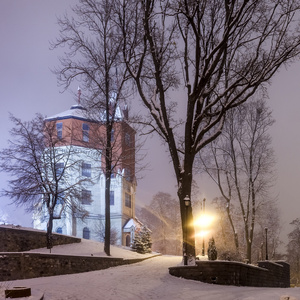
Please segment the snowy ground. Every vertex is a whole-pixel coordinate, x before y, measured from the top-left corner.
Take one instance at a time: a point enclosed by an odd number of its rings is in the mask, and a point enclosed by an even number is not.
[[[212,285],[171,276],[168,272],[168,267],[178,265],[181,261],[181,257],[169,256],[158,256],[160,257],[151,258],[140,263],[116,267],[104,270],[78,274],[48,277],[13,281],[0,283],[0,286],[7,288],[17,286],[23,286],[30,287],[34,291],[40,291],[44,292],[44,300],[97,300],[101,299],[110,300],[149,300],[153,299],[168,300],[190,299],[205,300],[300,300],[300,288],[290,288],[286,289],[274,288],[263,288],[241,287]],[[54,253],[77,254],[85,249],[85,255],[90,255],[93,251],[93,247],[98,245],[84,241],[83,244],[57,247],[53,251]],[[119,248],[115,248],[112,252],[115,257],[114,250],[118,257],[136,256],[137,254]],[[100,252],[95,251],[95,255],[101,255]],[[77,247],[82,248],[79,251]],[[39,249],[39,252],[45,251]]]
[[[51,254],[75,255],[85,256],[94,256],[98,257],[107,256],[104,252],[104,245],[105,244],[90,240],[82,239],[80,243],[69,244],[57,246],[54,246],[51,250]],[[114,257],[130,259],[131,258],[143,258],[154,255],[152,254],[147,254],[143,255],[129,250],[127,247],[123,247],[111,246],[111,256]],[[49,249],[45,248],[35,249],[27,252],[42,253],[49,253]]]

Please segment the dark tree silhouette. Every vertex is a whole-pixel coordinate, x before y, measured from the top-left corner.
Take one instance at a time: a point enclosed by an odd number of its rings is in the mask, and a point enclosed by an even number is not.
[[[158,134],[167,146],[172,161],[178,188],[177,192],[180,204],[183,233],[187,231],[187,251],[192,263],[195,252],[194,227],[186,225],[193,223],[192,208],[190,205],[187,214],[184,199],[190,197],[193,178],[193,168],[196,155],[208,144],[220,135],[229,110],[242,104],[259,91],[262,91],[275,73],[281,66],[290,63],[299,56],[300,40],[298,31],[300,3],[294,0],[284,1],[227,1],[222,0],[210,1],[190,1],[142,0],[140,1],[120,1],[119,24],[122,29],[124,42],[123,54],[126,65],[141,99],[148,112],[148,119],[143,122],[148,124],[150,129]],[[185,117],[176,110],[176,104],[184,111]],[[175,91],[185,91],[185,93],[171,93]]]
[[[30,211],[38,211],[48,219],[47,228],[47,247],[51,249],[52,245],[52,228],[54,219],[60,219],[64,210],[70,209],[75,213],[80,214],[84,218],[87,212],[82,208],[80,200],[81,183],[91,180],[86,178],[77,178],[74,182],[74,177],[70,176],[75,171],[79,172],[82,161],[78,159],[74,160],[74,156],[78,152],[74,152],[74,148],[66,142],[67,135],[63,138],[58,137],[55,123],[45,123],[43,115],[37,114],[33,120],[26,122],[11,115],[10,118],[14,125],[10,132],[11,138],[8,142],[8,147],[0,151],[0,170],[9,174],[13,178],[8,181],[8,187],[1,194],[10,198],[17,205],[23,205]],[[65,145],[69,145],[64,147],[64,152],[60,148]]]

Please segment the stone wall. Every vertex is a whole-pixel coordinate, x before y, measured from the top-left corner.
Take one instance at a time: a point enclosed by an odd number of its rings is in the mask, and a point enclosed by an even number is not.
[[[6,226],[0,226],[0,252],[17,252],[28,251],[34,249],[42,248],[46,247],[46,232],[44,231],[33,230],[29,230],[25,228],[19,227],[14,228]],[[69,236],[62,235],[53,233],[53,246],[64,244],[77,243],[81,242],[81,239]]]
[[[121,258],[101,257],[77,256],[60,255],[52,254],[28,253],[0,253],[0,281],[7,281],[12,280],[61,275],[78,273],[99,270],[120,265],[135,263],[145,259],[130,259],[126,260]]]
[[[135,259],[128,259],[105,257],[81,256],[34,253],[22,253],[32,249],[44,248],[46,244],[46,234],[44,231],[30,230],[23,228],[13,228],[6,226],[0,226],[0,281],[5,281],[41,277],[71,274],[99,270],[120,265],[136,263],[149,258]],[[75,243],[81,242],[81,239],[58,234],[54,234],[53,245],[57,245]]]
[[[258,262],[258,266],[262,268],[270,270],[269,271],[268,280],[271,280],[274,284],[274,286],[290,287],[290,265],[287,263],[283,261],[272,262],[270,261],[260,261],[262,262]]]
[[[268,261],[259,263],[259,266],[255,266],[238,262],[220,261],[198,261],[195,266],[182,266],[169,268],[169,273],[174,276],[201,281],[208,283],[213,283],[227,285],[245,286],[266,287],[290,287],[290,279],[289,264],[282,262],[272,262]]]

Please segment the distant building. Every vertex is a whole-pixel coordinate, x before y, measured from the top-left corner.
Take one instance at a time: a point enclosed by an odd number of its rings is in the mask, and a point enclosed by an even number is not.
[[[80,103],[80,92],[79,96],[78,104],[74,105],[68,110],[48,118],[45,121],[45,125],[50,124],[56,126],[56,134],[58,139],[64,138],[64,144],[57,147],[59,151],[66,151],[66,148],[72,147],[73,160],[82,161],[81,169],[74,169],[72,174],[68,174],[69,178],[90,177],[91,181],[82,186],[80,200],[82,205],[88,213],[86,217],[82,219],[76,212],[76,210],[69,208],[65,209],[61,219],[54,220],[53,227],[53,231],[64,234],[89,239],[98,240],[103,240],[104,236],[105,220],[105,177],[104,172],[105,161],[104,156],[103,143],[101,144],[101,136],[105,136],[106,130],[104,119],[100,116],[98,122],[88,116],[86,109]],[[111,179],[110,201],[112,238],[116,244],[130,246],[133,240],[135,228],[141,225],[135,218],[135,198],[136,190],[135,167],[135,131],[128,123],[128,113],[126,105],[122,110],[118,105],[115,114],[115,120],[111,137],[114,144],[113,157],[114,170]],[[47,226],[47,217],[37,210],[34,214],[34,228],[46,230]],[[69,180],[67,184],[72,184],[72,180]]]

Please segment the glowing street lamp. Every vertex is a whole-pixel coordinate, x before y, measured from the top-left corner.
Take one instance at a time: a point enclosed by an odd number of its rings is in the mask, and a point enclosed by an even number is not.
[[[205,237],[209,232],[210,231],[206,229],[209,229],[215,218],[215,216],[208,214],[205,213],[205,203],[206,199],[204,197],[202,207],[202,211],[200,217],[195,221],[194,225],[200,229],[200,232],[196,235],[202,237],[202,256],[206,255],[205,254]]]
[[[202,251],[202,256],[205,256],[205,239],[203,235]],[[205,216],[205,203],[206,199],[204,197],[203,202],[203,207],[202,205],[203,212],[203,216]]]
[[[212,222],[213,222],[215,217],[212,215],[206,214],[204,214],[200,216],[195,222],[195,226],[197,226],[201,228],[207,228],[211,226]]]

